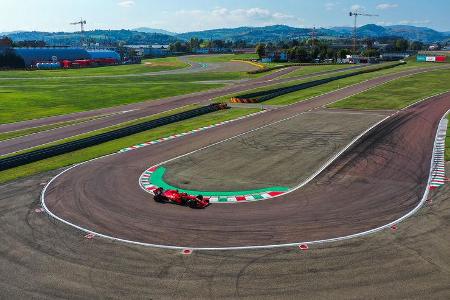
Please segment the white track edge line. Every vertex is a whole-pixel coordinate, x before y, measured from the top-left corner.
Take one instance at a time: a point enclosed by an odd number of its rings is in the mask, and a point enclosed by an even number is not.
[[[391,117],[397,114],[401,111],[408,109],[410,107],[434,97],[447,93],[448,91],[432,95],[417,101],[397,111],[371,126],[356,137],[340,151],[323,164],[321,167],[303,182],[284,193],[279,195],[257,201],[256,202],[262,201],[284,196],[301,188],[311,181],[330,165],[362,137],[376,127]],[[270,126],[286,121],[304,114],[313,112],[316,108],[314,108],[307,111],[301,112],[289,117],[270,123],[264,125],[239,134],[203,147],[167,160],[153,165],[150,167],[157,167],[170,162],[193,154],[223,143]],[[140,188],[147,193],[152,194],[141,185],[142,178],[147,170],[146,168],[139,177],[138,182]],[[214,204],[241,204],[256,201],[241,201],[239,202],[219,202]],[[361,91],[356,94],[362,93],[365,91]]]
[[[113,237],[90,230],[74,224],[59,217],[52,213],[45,204],[45,193],[50,184],[60,176],[66,172],[76,167],[91,161],[118,154],[114,153],[93,159],[73,166],[60,173],[51,179],[44,188],[41,193],[41,204],[45,211],[52,217],[68,225],[78,229],[84,232],[93,234],[97,236],[112,240],[131,244],[157,248],[176,250],[190,249],[195,250],[211,251],[215,250],[219,251],[228,250],[241,250],[264,249],[279,248],[283,247],[298,246],[302,244],[320,244],[345,240],[363,236],[378,232],[391,226],[399,223],[416,213],[424,204],[429,194],[429,187],[432,177],[433,165],[437,143],[437,138],[439,131],[439,125],[436,131],[430,166],[429,176],[423,197],[417,206],[409,212],[396,220],[382,226],[373,229],[350,235],[328,239],[292,243],[268,245],[254,246],[221,247],[198,247],[162,245],[140,242]],[[449,109],[440,120],[440,122],[450,113]],[[387,119],[399,113],[399,111],[394,114],[386,118]],[[429,99],[431,97],[428,97],[423,100]]]
[[[268,198],[257,201],[256,202],[262,201],[284,196],[297,190],[305,185],[311,181],[338,158],[348,149],[354,144],[363,136],[386,120],[392,116],[388,116],[377,122],[361,133],[352,140],[337,153],[329,159],[315,172],[304,181],[290,189],[282,194]],[[208,148],[222,143],[227,141],[263,128],[275,124],[271,123],[255,129],[251,131],[245,132],[237,136],[234,136],[229,138],[190,152],[170,159],[151,166],[152,167],[157,167],[167,163],[192,154],[199,152]],[[146,169],[140,176],[138,181],[139,185],[145,192],[150,193],[141,184],[142,178],[148,170]],[[239,202],[219,202],[213,204],[241,204],[256,201],[241,201]],[[276,123],[294,118],[307,113],[312,113],[309,111],[303,112],[296,115],[276,122]]]

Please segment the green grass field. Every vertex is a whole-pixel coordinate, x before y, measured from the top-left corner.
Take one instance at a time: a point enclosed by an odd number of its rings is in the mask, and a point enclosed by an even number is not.
[[[121,149],[137,144],[184,132],[205,126],[218,123],[222,121],[234,119],[245,115],[259,111],[258,109],[227,109],[179,122],[171,124],[133,135],[84,149],[61,155],[33,163],[8,170],[0,172],[0,183],[9,181],[29,176],[43,172],[60,168],[82,162],[87,160],[119,151]]]
[[[282,77],[286,78],[298,76],[311,74],[313,73],[325,71],[338,70],[350,67],[353,65],[343,64],[337,64],[335,65],[319,65],[303,66],[299,69],[291,73],[285,75]],[[405,70],[413,68],[424,67],[430,67],[430,64],[426,64],[414,61],[416,59],[408,59],[406,65],[395,67],[398,69],[403,69]],[[370,65],[367,67],[375,66],[377,65]]]
[[[209,55],[193,56],[188,60],[195,62],[209,63],[213,63],[228,62],[232,60],[247,59],[258,59],[258,55],[256,54],[221,54],[219,55]]]
[[[207,83],[218,80],[235,80],[253,78],[265,75],[266,74],[249,75],[244,72],[203,72],[187,74],[171,74],[152,76],[139,75],[135,76],[103,78],[84,76],[76,77],[75,73],[79,75],[83,72],[90,72],[110,70],[110,74],[119,72],[114,68],[131,67],[144,67],[140,66],[124,66],[79,70],[69,70],[68,72],[74,71],[73,76],[59,76],[59,72],[66,71],[41,71],[46,75],[35,79],[28,75],[35,72],[17,71],[0,73],[16,74],[21,79],[14,79],[0,78],[0,123],[8,123],[77,112],[138,102],[203,91],[223,86],[223,83]],[[167,58],[163,61],[172,60],[176,58]]]
[[[450,69],[429,72],[398,79],[360,94],[351,97],[335,103],[328,107],[332,108],[371,109],[401,109],[419,100],[431,95],[450,90]]]
[[[271,105],[284,105],[291,104],[297,102],[302,101],[309,98],[327,93],[337,89],[359,83],[363,81],[386,75],[391,74],[397,73],[403,71],[414,68],[410,66],[399,66],[394,68],[364,74],[339,80],[311,88],[288,94],[266,101],[264,104]],[[347,73],[347,71],[342,73],[342,74]]]
[[[193,93],[223,86],[222,84],[208,84],[177,82],[170,83],[149,84],[109,85],[100,86],[96,84],[75,85],[71,84],[58,84],[39,86],[38,84],[13,87],[0,87],[0,123],[5,123],[14,122],[70,113],[134,103],[146,100],[158,99],[178,95]]]
[[[342,88],[355,84],[357,84],[367,80],[386,75],[390,74],[397,73],[403,70],[401,66],[390,69],[382,70],[364,74],[354,76],[347,78],[342,79],[310,88],[287,94],[274,98],[264,102],[264,104],[271,105],[286,105],[298,102],[336,90]],[[323,75],[325,76],[316,77],[312,80],[334,76],[335,75]],[[345,74],[353,71],[345,71],[339,74]]]
[[[126,65],[91,68],[60,70],[47,70],[25,71],[0,71],[0,78],[29,78],[52,77],[88,76],[93,76],[138,74],[171,70],[189,67],[189,65],[175,57],[169,57],[167,58],[160,58],[143,60],[142,64],[136,65]]]
[[[0,157],[3,158],[33,151],[37,150],[51,146],[58,145],[69,142],[89,137],[107,132],[118,129],[153,120],[163,117],[167,116],[172,115],[196,108],[201,106],[194,104],[192,105],[188,105],[178,108],[170,110],[160,113],[141,118],[135,119],[134,120],[118,124],[92,131],[86,133],[73,136],[67,138],[31,148],[23,150],[13,153],[4,155]]]
[[[28,128],[21,130],[12,131],[3,133],[0,133],[0,141],[19,137],[39,132],[46,131],[62,127],[67,126],[83,123],[92,120],[99,119],[105,116],[106,115],[100,115],[98,116],[78,119],[71,121],[54,123],[54,124],[40,126]]]
[[[102,77],[91,77],[87,76],[75,77],[52,77],[32,78],[24,77],[13,79],[0,78],[0,87],[19,86],[58,84],[80,84],[78,85],[93,84],[118,85],[120,84],[165,83],[190,82],[221,80],[234,80],[258,77],[262,75],[249,75],[244,72],[211,72],[204,72],[180,74],[162,74],[150,76],[140,75],[135,76],[113,77],[108,78]]]

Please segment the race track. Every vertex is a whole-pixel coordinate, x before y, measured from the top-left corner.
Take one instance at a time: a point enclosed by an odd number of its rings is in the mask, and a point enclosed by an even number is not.
[[[226,86],[226,87],[203,92],[185,95],[115,107],[47,118],[28,121],[10,124],[4,124],[0,125],[0,133],[51,124],[58,122],[63,122],[75,120],[81,118],[87,118],[102,115],[108,115],[90,121],[54,129],[3,141],[0,141],[0,155],[4,155],[45,144],[92,131],[155,114],[182,107],[183,106],[197,103],[202,104],[208,104],[214,98],[255,88],[263,87],[269,85],[318,76],[319,74],[330,73],[338,73],[346,70],[328,71],[296,77],[286,78],[278,78],[293,71],[297,67],[290,67],[268,75],[241,83]],[[339,95],[349,95],[344,91],[359,92],[372,87],[401,77],[420,73],[430,71],[437,68],[429,67],[431,68],[420,68],[407,70],[393,74],[385,75],[367,81],[357,85],[360,89],[356,89],[353,86],[343,89],[344,93]]]
[[[139,188],[136,180],[147,166],[153,165],[265,124],[308,110],[344,97],[350,91],[345,89],[307,101],[192,135],[143,148],[138,150],[98,159],[69,170],[57,178],[48,186],[44,195],[47,208],[58,217],[89,230],[117,238],[158,245],[204,248],[238,247],[275,245],[334,238],[366,231],[389,223],[404,215],[418,205],[425,191],[429,172],[435,132],[440,119],[450,107],[450,93],[441,95],[399,112],[371,131],[309,184],[302,188],[278,198],[264,201],[234,205],[216,204],[204,210],[193,210],[182,207],[154,203],[150,196]],[[353,87],[353,92],[367,88],[362,85]]]

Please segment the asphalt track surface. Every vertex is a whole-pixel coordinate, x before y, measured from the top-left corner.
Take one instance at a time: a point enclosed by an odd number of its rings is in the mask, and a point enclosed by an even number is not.
[[[332,71],[328,71],[297,77],[278,79],[277,78],[289,73],[296,69],[296,67],[290,67],[257,79],[252,80],[244,83],[227,86],[223,88],[182,96],[177,96],[164,99],[138,103],[129,105],[85,112],[17,123],[0,125],[0,133],[5,132],[56,123],[107,114],[111,116],[100,118],[90,121],[41,132],[21,137],[0,142],[0,155],[4,155],[56,141],[66,138],[122,123],[177,108],[187,105],[196,103],[205,104],[209,103],[211,99],[228,94],[284,82],[317,76],[326,73],[338,73],[345,70]],[[408,70],[376,78],[363,83],[360,85],[368,88],[404,76],[420,73],[434,69],[434,68]],[[348,88],[352,91],[352,86]]]
[[[421,208],[416,214],[399,224],[397,231],[383,230],[372,235],[339,242],[310,246],[309,251],[301,251],[296,247],[247,251],[195,251],[190,255],[182,255],[179,251],[130,245],[99,238],[88,240],[79,231],[34,210],[39,207],[39,196],[44,184],[60,171],[53,171],[0,185],[0,299],[229,299],[409,299],[450,299],[450,241],[447,236],[450,229],[450,185],[446,185],[430,194],[432,201]]]
[[[183,207],[156,203],[137,185],[137,179],[145,168],[257,127],[331,102],[367,88],[368,83],[341,90],[303,102],[189,136],[118,155],[114,155],[95,160],[69,170],[54,180],[48,187],[45,194],[45,203],[51,212],[67,221],[95,232],[123,239],[152,244],[174,246],[202,248],[218,248],[274,245],[326,239],[345,236],[369,230],[392,222],[413,209],[420,201],[426,188],[435,134],[440,119],[450,107],[450,93],[435,97],[397,113],[367,134],[309,184],[303,188],[271,200],[234,205],[213,205],[204,210],[193,210]]]

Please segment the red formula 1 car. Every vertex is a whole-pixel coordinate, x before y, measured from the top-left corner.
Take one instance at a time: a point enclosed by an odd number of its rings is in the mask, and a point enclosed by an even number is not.
[[[199,209],[207,207],[210,204],[208,199],[204,199],[202,195],[196,196],[198,197],[191,196],[185,193],[181,193],[175,190],[167,190],[165,191],[161,188],[157,188],[154,192],[154,201],[162,203],[174,203],[179,205],[188,206],[192,208],[196,208]]]

